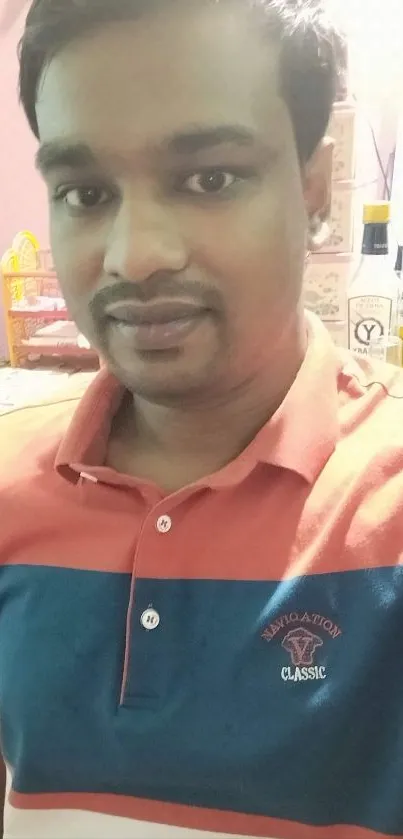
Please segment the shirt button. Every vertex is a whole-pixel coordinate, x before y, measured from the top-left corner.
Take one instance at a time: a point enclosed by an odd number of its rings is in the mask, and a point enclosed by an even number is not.
[[[155,629],[159,626],[160,622],[160,616],[156,610],[152,608],[148,608],[142,615],[140,621],[143,628],[150,631]]]
[[[157,521],[157,529],[159,533],[164,534],[168,533],[172,527],[172,521],[170,517],[166,515],[162,515],[164,516],[159,517]]]

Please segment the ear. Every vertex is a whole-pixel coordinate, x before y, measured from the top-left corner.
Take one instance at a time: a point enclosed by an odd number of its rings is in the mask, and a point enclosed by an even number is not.
[[[309,249],[314,250],[323,245],[329,232],[328,221],[330,215],[334,141],[326,136],[321,142],[306,165],[303,174],[303,188],[306,210],[309,222],[310,238]]]

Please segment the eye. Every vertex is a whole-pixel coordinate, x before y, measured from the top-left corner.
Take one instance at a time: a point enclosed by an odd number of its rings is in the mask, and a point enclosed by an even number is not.
[[[186,191],[194,194],[205,195],[212,195],[222,193],[231,188],[240,178],[234,173],[218,170],[207,170],[207,171],[195,173],[185,179],[182,183],[181,188]]]
[[[111,193],[103,187],[99,186],[89,186],[85,187],[74,187],[60,189],[55,196],[55,200],[63,202],[71,209],[77,211],[91,210],[107,203],[111,200]]]

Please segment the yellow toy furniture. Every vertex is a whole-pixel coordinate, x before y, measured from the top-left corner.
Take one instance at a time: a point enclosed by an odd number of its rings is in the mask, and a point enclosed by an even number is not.
[[[3,296],[9,357],[11,366],[16,367],[22,366],[28,361],[42,356],[51,357],[57,356],[71,359],[75,357],[97,358],[96,352],[83,342],[75,324],[70,320],[60,289],[49,251],[42,251],[35,237],[26,230],[16,236],[11,247],[4,255],[1,261]]]

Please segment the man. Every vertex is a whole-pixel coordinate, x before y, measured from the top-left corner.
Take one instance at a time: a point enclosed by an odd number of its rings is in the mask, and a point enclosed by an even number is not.
[[[403,380],[399,370],[365,365],[337,352],[321,324],[304,315],[300,301],[304,263],[311,239],[320,236],[329,201],[331,144],[324,139],[335,90],[334,34],[316,3],[293,0],[146,0],[35,0],[21,46],[21,97],[32,128],[41,142],[37,161],[49,188],[53,253],[63,292],[80,329],[107,363],[73,414],[74,403],[25,412],[3,421],[2,438],[9,441],[16,423],[33,437],[26,446],[20,432],[18,460],[2,472],[0,557],[0,711],[2,751],[7,768],[6,839],[128,839],[241,836],[292,839],[360,839],[403,836],[403,592],[402,553]]]

